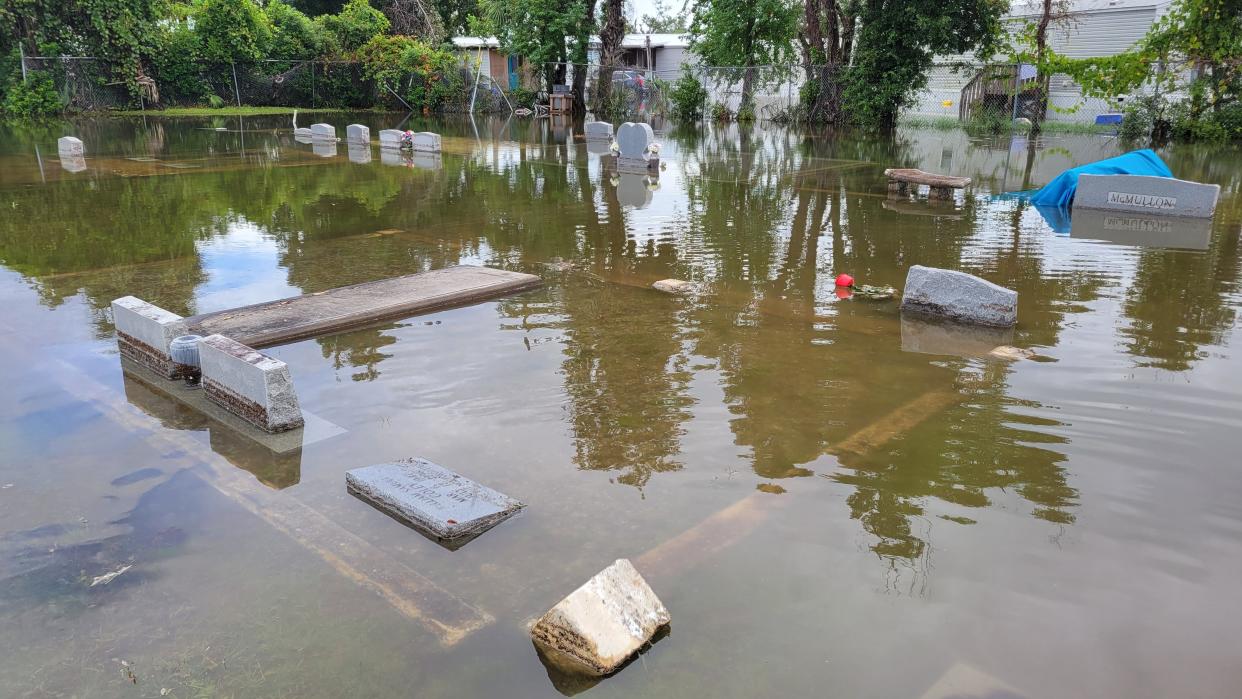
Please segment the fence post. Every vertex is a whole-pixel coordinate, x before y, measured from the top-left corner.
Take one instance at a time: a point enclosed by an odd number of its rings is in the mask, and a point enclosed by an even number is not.
[[[21,69],[23,81],[23,85],[27,83],[27,69],[25,63],[24,49],[24,45],[19,41],[19,49],[21,64]]]
[[[1019,106],[1019,100],[1021,92],[1021,77],[1022,65],[1019,61],[1015,66],[1014,90],[1011,120],[1011,129],[1013,126],[1013,122],[1018,118]]]
[[[311,103],[312,108],[317,107],[316,90],[315,80],[316,66],[316,62],[312,60],[311,65],[311,71],[312,105]]]
[[[237,105],[240,109],[241,106],[240,93],[236,71],[235,62],[231,62],[232,71],[233,79],[235,90],[235,94]]]

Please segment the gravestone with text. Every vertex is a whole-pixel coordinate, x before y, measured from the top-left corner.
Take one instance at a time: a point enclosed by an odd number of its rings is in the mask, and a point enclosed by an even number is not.
[[[1095,209],[1169,216],[1208,218],[1213,216],[1220,190],[1219,185],[1197,183],[1173,178],[1133,175],[1099,175],[1083,174],[1079,176],[1073,203],[1074,209]]]
[[[610,142],[613,138],[613,126],[610,122],[595,121],[585,123],[584,128],[585,138],[587,142]]]
[[[654,133],[649,124],[625,122],[617,130],[615,139],[618,147],[617,169],[619,173],[639,174],[658,173],[659,160],[651,155],[651,148],[654,143]]]
[[[410,458],[403,460],[353,469],[346,473],[347,487],[349,491],[382,511],[438,540],[450,542],[473,538],[520,511],[525,506],[521,502],[425,459]]]
[[[351,144],[370,144],[370,128],[361,124],[351,124],[347,126],[347,142]]]

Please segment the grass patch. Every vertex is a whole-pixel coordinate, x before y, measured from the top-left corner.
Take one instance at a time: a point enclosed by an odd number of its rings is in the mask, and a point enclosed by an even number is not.
[[[899,121],[899,126],[906,127],[939,130],[966,130],[971,122],[964,122],[953,116],[938,116],[911,115],[902,117]],[[1042,125],[1041,132],[1045,134],[1106,134],[1111,135],[1116,132],[1116,125],[1099,125],[1089,122],[1045,121]],[[1014,127],[1012,131],[1025,131],[1025,127]],[[1004,126],[1008,127],[1007,121]]]
[[[313,108],[291,107],[245,106],[239,107],[233,106],[220,108],[204,107],[179,107],[156,110],[123,110],[102,112],[101,114],[119,116],[162,116],[183,117],[237,116],[290,115],[296,110],[300,113],[307,114],[334,112],[387,112],[391,110],[373,109]]]

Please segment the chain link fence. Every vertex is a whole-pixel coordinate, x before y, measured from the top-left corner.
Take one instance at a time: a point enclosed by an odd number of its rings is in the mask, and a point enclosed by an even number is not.
[[[25,57],[24,70],[50,76],[63,103],[73,111],[93,111],[211,105],[359,108],[410,108],[400,94],[407,93],[416,75],[403,76],[396,85],[376,84],[359,62],[316,60],[266,60],[245,64],[219,64],[186,61],[150,66],[148,85],[131,84],[116,77],[119,72],[106,60],[87,57]],[[966,122],[981,118],[1093,124],[1121,112],[1132,95],[1109,100],[1086,96],[1068,75],[1054,75],[1042,82],[1032,65],[939,62],[929,72],[927,85],[904,110],[902,115]],[[687,64],[689,71],[707,92],[706,117],[732,119],[743,109],[744,94],[750,93],[754,119],[773,121],[795,121],[804,117],[803,93],[810,75],[821,83],[837,79],[821,68],[790,65],[727,67]],[[541,84],[543,76],[551,76],[569,89],[582,74],[584,107],[605,119],[640,119],[668,114],[670,86],[682,75],[680,67],[661,66],[660,71],[635,66],[561,63],[546,65],[544,75],[530,75],[524,85]],[[485,72],[472,70],[465,62],[460,68],[460,94],[441,107],[446,111],[508,111],[515,107],[506,90]],[[536,104],[548,104],[547,94],[538,93]],[[1181,66],[1162,70],[1185,70]]]
[[[266,106],[356,109],[382,107],[407,110],[409,106],[401,96],[419,76],[410,73],[392,85],[382,84],[368,77],[362,62],[317,60],[262,60],[247,64],[180,61],[167,65],[150,66],[147,85],[132,84],[115,76],[120,72],[107,60],[89,57],[24,57],[24,73],[49,75],[62,103],[72,111],[96,111],[194,106]],[[468,108],[475,89],[476,76],[464,66],[459,69],[462,90],[443,107],[448,111],[462,111]],[[477,111],[508,109],[489,78],[481,83]]]

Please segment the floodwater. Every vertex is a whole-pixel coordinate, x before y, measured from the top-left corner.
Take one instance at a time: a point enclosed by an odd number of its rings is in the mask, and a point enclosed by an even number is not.
[[[1221,184],[1222,200],[1210,225],[1169,227],[1129,217],[1060,223],[1001,193],[1040,186],[1067,167],[1122,152],[1117,141],[1099,135],[977,140],[956,132],[904,130],[889,138],[765,128],[657,129],[663,162],[658,177],[615,175],[566,122],[480,119],[406,124],[443,133],[444,155],[408,161],[369,149],[312,150],[276,118],[90,120],[0,133],[0,695],[7,697],[763,697],[1237,697],[1242,690],[1242,364],[1241,153],[1231,149],[1171,148],[1161,152],[1178,177]],[[300,446],[278,448],[182,404],[175,391],[121,368],[108,311],[111,299],[133,294],[184,316],[461,263],[540,273],[547,286],[531,293],[269,349],[288,364],[311,423]],[[618,557],[631,558],[673,614],[670,632],[617,675],[592,684],[548,672],[526,635],[525,624]],[[527,503],[525,512],[455,551],[439,546],[345,493],[346,469],[411,456],[424,456]],[[894,302],[838,297],[834,275],[900,288],[913,263],[970,271],[1020,292],[1019,323],[1011,335],[948,329],[901,317]],[[974,177],[975,187],[948,207],[885,200],[884,167],[905,166]],[[339,130],[355,118],[377,130],[398,125],[399,115],[325,115]],[[60,161],[54,140],[67,132],[84,139],[85,161]],[[669,276],[697,283],[692,296],[666,297],[648,286]],[[983,356],[998,343],[1033,349],[1038,359],[1010,362]]]

